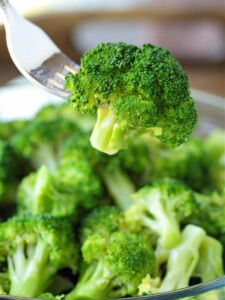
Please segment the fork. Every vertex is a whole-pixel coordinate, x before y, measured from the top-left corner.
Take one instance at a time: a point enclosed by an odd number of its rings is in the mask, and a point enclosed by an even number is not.
[[[3,22],[5,26],[7,43],[8,49],[12,59],[16,66],[23,75],[31,81],[48,91],[63,98],[67,98],[70,93],[64,89],[65,76],[69,72],[76,73],[80,67],[80,66],[74,62],[63,53],[48,36],[44,31],[21,16],[13,7],[8,0],[0,0],[0,12],[3,17]]]

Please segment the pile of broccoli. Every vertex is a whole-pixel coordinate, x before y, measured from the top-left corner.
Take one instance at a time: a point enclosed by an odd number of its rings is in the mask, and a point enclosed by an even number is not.
[[[211,280],[224,275],[225,257],[225,133],[221,130],[216,131],[204,139],[197,137],[187,138],[196,124],[197,116],[189,90],[188,80],[177,61],[166,50],[146,44],[143,49],[122,43],[114,44],[102,44],[86,52],[82,60],[81,69],[75,74],[68,74],[66,86],[71,92],[70,100],[78,112],[74,111],[68,104],[46,106],[39,111],[33,120],[0,123],[0,294],[43,299],[71,300],[82,299],[108,299],[156,294],[187,287],[194,284]],[[218,290],[191,299],[222,300],[225,292]],[[98,113],[97,124],[95,117],[94,112]],[[89,139],[94,126],[90,143]]]

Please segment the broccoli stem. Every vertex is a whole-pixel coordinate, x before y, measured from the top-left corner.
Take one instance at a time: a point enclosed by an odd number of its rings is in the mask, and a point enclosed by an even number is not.
[[[116,154],[119,150],[120,149],[126,147],[125,138],[124,136],[126,131],[116,124],[117,121],[113,111],[111,107],[102,107],[98,108],[97,116],[97,120],[90,139],[92,146],[102,152],[106,153],[110,155]]]
[[[50,283],[50,279],[57,269],[53,266],[49,264],[49,245],[39,238],[36,245],[30,245],[26,248],[26,244],[21,244],[17,246],[16,251],[11,255],[13,256],[8,256],[9,276],[11,280],[11,284],[9,294],[16,296],[36,297],[44,291]]]
[[[160,240],[159,240],[161,247],[166,249],[170,249],[176,246],[180,241],[180,232],[179,225],[176,220],[174,213],[169,211],[166,207],[166,205],[161,197],[161,194],[157,192],[143,195],[143,198],[140,198],[139,202],[147,206],[148,211],[151,215],[147,217],[144,213],[141,218],[142,220],[142,224],[148,228],[150,228],[160,236]]]
[[[223,262],[222,255],[223,251],[223,247],[221,243],[217,240],[214,238],[207,236],[206,236],[201,243],[199,253],[200,251],[200,258],[197,266],[194,272],[194,275],[201,278],[202,282],[208,281],[224,275]]]
[[[189,281],[192,274],[198,262],[199,258],[199,249],[200,245],[206,234],[202,228],[192,225],[187,225],[184,229],[182,233],[182,240],[180,244],[176,247],[172,249],[169,255],[167,266],[167,272],[165,277],[160,288],[160,291],[163,292],[169,291],[186,287],[189,285]]]
[[[107,286],[110,282],[110,278],[104,278],[104,266],[103,261],[97,261],[99,262],[92,263],[88,266],[87,266],[83,264],[81,274],[81,276],[75,288],[67,295],[66,300],[83,299],[104,299],[108,291]]]
[[[120,169],[110,172],[106,170],[101,168],[99,171],[100,175],[106,186],[110,195],[112,196],[116,204],[120,209],[124,210],[128,209],[131,205],[132,204],[132,200],[131,195],[136,192],[135,191],[135,187],[128,176],[123,172]]]

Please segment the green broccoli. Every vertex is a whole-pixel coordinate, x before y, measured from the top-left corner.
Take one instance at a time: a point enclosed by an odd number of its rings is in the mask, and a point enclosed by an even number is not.
[[[206,235],[205,231],[201,228],[193,225],[187,225],[182,232],[181,239],[180,243],[176,247],[171,249],[170,251],[166,268],[166,273],[163,279],[160,277],[150,277],[151,273],[144,278],[139,286],[139,295],[150,292],[153,294],[157,293],[170,291],[182,288],[189,286],[189,281],[198,263],[200,255],[199,250],[201,244]]]
[[[221,190],[221,182],[223,178],[225,178],[225,142],[224,132],[220,131],[217,131],[205,139],[194,137],[188,139],[186,143],[175,149],[172,149],[165,145],[157,143],[149,142],[151,160],[150,164],[151,168],[150,177],[150,182],[166,177],[171,177],[182,181],[188,185],[189,187],[198,192],[208,193],[215,188]]]
[[[29,124],[22,130],[15,135],[12,139],[12,143],[15,148],[17,152],[30,161],[33,167],[37,169],[44,164],[48,167],[49,170],[53,170],[58,164],[60,160],[61,156],[61,150],[65,141],[73,132],[77,130],[77,126],[73,123],[66,120],[62,118],[52,120],[48,121],[33,121]]]
[[[134,203],[125,213],[126,221],[128,225],[146,228],[157,233],[160,238],[160,243],[163,248],[169,249],[175,247],[180,241],[180,222],[182,222],[183,218],[192,215],[198,207],[192,191],[187,186],[180,182],[173,179],[164,179],[156,182],[151,186],[144,187],[132,196]]]
[[[51,282],[53,276],[60,268],[69,267],[74,273],[77,268],[78,250],[72,228],[71,224],[65,219],[56,218],[47,214],[33,216],[29,215],[17,216],[7,220],[8,221],[0,224],[0,255],[6,257],[8,264],[8,272],[11,283],[9,293],[11,295],[31,297],[36,297],[43,292]]]
[[[81,67],[76,74],[68,73],[66,80],[65,89],[72,93],[68,98],[74,108],[83,113],[95,114],[97,111],[97,121],[91,136],[91,142],[93,147],[108,154],[115,154],[121,149],[127,148],[131,139],[143,133],[148,133],[155,136],[161,141],[174,146],[182,144],[193,130],[197,121],[197,114],[190,93],[188,78],[178,62],[172,57],[168,50],[165,50],[158,46],[154,46],[150,44],[143,45],[143,49],[120,42],[118,43],[103,43],[86,52],[81,60]]]
[[[182,181],[195,191],[200,192],[204,190],[213,186],[212,178],[213,159],[209,156],[205,150],[202,139],[196,137],[190,139],[184,144],[174,149],[167,147],[158,146],[154,151],[152,155],[150,181],[155,182],[153,181],[168,177],[173,178]]]
[[[103,207],[100,207],[96,208],[85,218],[82,221],[80,229],[80,238],[82,243],[90,236],[96,233],[97,233],[104,237],[108,237],[112,233],[119,230],[124,224],[124,220],[122,215],[119,209],[115,206],[107,206]]]
[[[204,142],[204,147],[205,151],[212,161],[212,186],[221,191],[225,190],[225,184],[224,186],[223,182],[225,179],[225,131],[221,130],[216,130],[206,138]]]
[[[225,248],[225,193],[219,193],[215,191],[211,195],[207,195],[195,193],[195,198],[198,204],[198,211],[192,215],[188,218],[183,220],[185,224],[191,223],[204,228],[208,235],[212,236],[218,239],[222,242]]]
[[[25,127],[29,122],[24,120],[13,120],[15,121],[4,122],[0,122],[0,139],[2,139],[9,142],[13,135],[17,133]]]
[[[7,142],[0,139],[0,200],[1,206],[7,206],[15,201],[16,189],[19,181],[22,177],[26,175],[29,169],[28,165],[26,160],[25,160],[14,151],[13,147]]]
[[[223,247],[221,243],[217,240],[216,239],[209,236],[206,236],[203,240],[201,244],[199,249],[200,255],[199,261],[194,271],[194,276],[200,277],[202,282],[203,282],[211,280],[216,279],[216,278],[224,275],[223,262],[222,255],[223,251]]]
[[[63,118],[67,120],[76,124],[80,130],[85,132],[89,132],[93,129],[95,122],[95,117],[91,115],[82,115],[81,113],[74,111],[76,110],[71,110],[71,108],[68,104],[64,103],[59,105],[50,104],[44,107],[36,114],[35,119],[36,120],[43,121],[47,121],[54,120],[58,118]]]
[[[147,272],[154,273],[155,267],[155,257],[152,249],[148,242],[141,237],[125,232],[114,232],[107,238],[97,234],[88,237],[82,246],[82,253],[84,261],[82,265],[81,274],[76,287],[68,295],[65,299],[103,299],[121,297],[129,295],[133,295],[137,292],[138,284]]]
[[[92,148],[87,138],[88,134],[75,133],[73,136],[66,141],[62,154],[62,157],[73,157],[77,161],[86,159],[93,169],[99,176],[104,183],[109,193],[112,197],[119,208],[124,209],[129,208],[131,201],[131,196],[136,190],[135,186],[128,174],[123,165],[124,158],[126,154],[114,156],[112,157],[102,153]],[[140,155],[140,161],[144,161],[143,160]],[[127,169],[132,169],[130,165]],[[128,154],[129,149],[125,150]],[[131,157],[131,154],[127,156]]]
[[[77,215],[77,211],[78,201],[76,195],[69,192],[67,186],[59,181],[55,180],[54,176],[50,174],[46,166],[42,166],[37,172],[31,173],[21,181],[17,191],[17,202],[18,214],[22,214],[31,213],[31,214],[48,213],[56,217],[60,217],[71,216],[75,220]]]
[[[58,167],[55,169],[54,176],[61,186],[63,188],[76,197],[79,205],[87,209],[91,209],[100,203],[100,199],[102,196],[102,185],[98,175],[95,174],[93,169],[89,163],[86,159],[79,158],[71,153],[71,155],[63,156],[62,160]]]

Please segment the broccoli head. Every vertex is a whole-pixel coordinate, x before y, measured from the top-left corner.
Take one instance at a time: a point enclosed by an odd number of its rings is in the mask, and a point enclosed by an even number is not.
[[[66,80],[65,88],[72,93],[68,99],[72,104],[75,109],[84,113],[95,114],[97,111],[97,121],[91,136],[91,142],[93,147],[108,154],[114,154],[120,150],[128,147],[130,140],[139,135],[146,132],[156,137],[161,141],[174,146],[182,144],[193,130],[197,121],[197,114],[190,94],[188,78],[178,62],[172,57],[169,51],[150,44],[143,45],[143,49],[120,42],[118,43],[103,43],[86,52],[81,60],[81,67],[76,74],[68,73]]]
[[[154,253],[150,245],[144,238],[125,232],[114,232],[107,239],[97,233],[88,237],[82,246],[82,253],[84,261],[82,268],[80,277],[76,286],[72,292],[67,297],[68,300],[73,299],[103,299],[121,297],[129,295],[134,295],[137,291],[138,285],[143,277],[149,272],[153,275],[155,268],[155,258]]]
[[[53,170],[58,164],[60,160],[61,156],[60,156],[63,145],[65,141],[73,132],[77,130],[77,126],[73,123],[62,118],[52,120],[48,121],[34,121],[30,123],[22,130],[15,135],[12,139],[12,143],[18,153],[29,160],[34,168],[37,169],[44,164],[48,167],[49,170]]]
[[[102,187],[100,179],[95,173],[92,167],[89,162],[86,158],[79,157],[75,148],[74,153],[73,150],[70,154],[63,156],[60,165],[55,169],[54,175],[55,179],[61,184],[58,184],[59,189],[61,188],[75,196],[79,205],[89,210],[99,204],[102,193]]]
[[[61,217],[70,216],[74,221],[78,213],[77,212],[78,200],[75,194],[68,191],[68,187],[60,181],[55,179],[53,175],[50,174],[46,166],[42,166],[40,169],[35,172],[31,173],[21,181],[17,191],[17,202],[18,214],[24,214],[28,213],[33,214],[48,213],[56,217]]]
[[[0,139],[2,139],[8,141],[12,138],[12,136],[24,128],[29,122],[24,120],[13,120],[15,121],[5,122],[0,122]]]
[[[94,126],[95,122],[95,117],[91,115],[83,115],[75,110],[71,110],[71,107],[66,103],[64,103],[59,105],[55,104],[50,104],[44,107],[36,114],[35,119],[35,120],[44,121],[48,121],[53,120],[59,118],[63,118],[67,120],[76,124],[81,131],[88,132],[92,130]]]
[[[104,237],[108,237],[112,233],[119,230],[123,224],[123,217],[119,209],[115,206],[107,206],[103,207],[95,208],[84,220],[83,218],[80,231],[80,238],[82,243],[90,236],[96,233],[100,234]]]
[[[190,216],[187,220],[184,219],[185,224],[190,223],[200,226],[206,230],[207,234],[214,237],[218,239],[222,242],[225,248],[225,193],[219,193],[216,191],[208,195],[200,194],[195,192],[195,198],[198,204],[198,211],[194,214]]]
[[[29,169],[29,165],[25,159],[16,153],[11,145],[7,141],[0,140],[0,198],[1,206],[7,206],[15,200],[16,190],[19,181],[22,177],[26,175]]]
[[[125,217],[127,225],[133,227],[138,227],[149,228],[150,231],[157,233],[160,239],[160,243],[163,248],[170,249],[180,243],[180,223],[186,218],[193,214],[198,207],[198,206],[193,193],[187,186],[180,182],[173,179],[164,179],[156,182],[151,186],[146,186],[142,188],[132,196],[134,203],[125,213]]]
[[[54,217],[46,214],[32,216],[28,215],[16,216],[0,224],[0,255],[6,257],[8,264],[8,271],[10,282],[10,287],[9,294],[19,296],[36,297],[45,291],[47,287],[51,282],[53,275],[60,269],[66,267],[70,267],[74,273],[77,268],[78,250],[78,246],[76,245],[72,227],[68,220]]]

